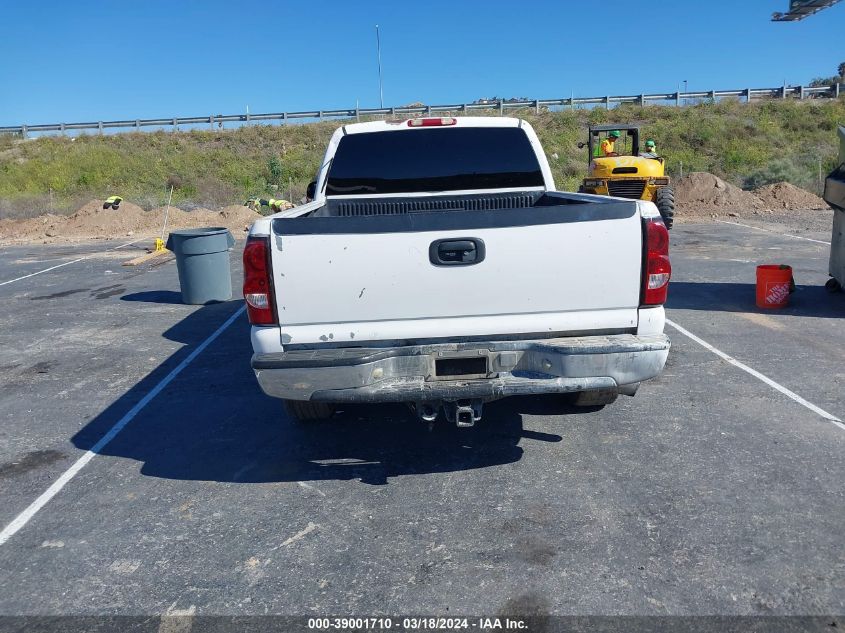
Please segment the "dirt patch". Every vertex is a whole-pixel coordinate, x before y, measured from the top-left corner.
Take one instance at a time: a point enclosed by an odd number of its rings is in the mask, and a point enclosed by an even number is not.
[[[763,186],[753,191],[767,209],[802,210],[810,210],[827,209],[828,206],[823,199],[812,193],[787,182],[779,182],[774,184]]]
[[[33,470],[48,466],[58,461],[66,459],[67,455],[61,452],[54,450],[40,450],[27,453],[11,462],[0,464],[0,479],[8,478],[26,473]]]
[[[830,209],[822,199],[810,192],[786,182],[781,182],[765,186],[752,191],[745,191],[709,173],[695,172],[673,182],[678,203],[676,222],[682,223],[686,221],[699,222],[703,220],[724,219],[731,221],[761,221],[790,227],[796,231],[828,231],[830,226]]]
[[[163,227],[165,212],[164,206],[147,212],[131,202],[124,201],[117,210],[103,208],[103,200],[91,200],[69,216],[46,215],[24,220],[0,219],[0,241],[16,242],[42,241],[47,242],[78,239],[115,239],[127,237],[150,237],[158,235]],[[229,228],[236,237],[242,236],[260,215],[244,206],[232,205],[219,210],[213,210],[201,208],[186,212],[176,207],[170,207],[167,220],[168,231],[175,229],[217,226]]]
[[[723,214],[731,211],[763,209],[765,204],[755,195],[731,184],[712,174],[705,172],[693,172],[675,181],[674,187],[680,215],[700,215]]]

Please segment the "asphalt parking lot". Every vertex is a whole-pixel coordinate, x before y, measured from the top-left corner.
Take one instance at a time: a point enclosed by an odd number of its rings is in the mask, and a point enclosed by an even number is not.
[[[8,531],[0,547],[0,614],[462,614],[820,615],[845,613],[845,426],[831,418],[845,419],[845,295],[825,292],[829,234],[808,234],[802,239],[734,224],[679,224],[672,232],[673,277],[667,316],[712,349],[669,326],[673,347],[661,377],[604,409],[580,412],[553,398],[513,398],[486,405],[484,421],[466,431],[440,423],[431,431],[401,406],[350,406],[330,422],[304,427],[287,420],[279,403],[260,393],[249,366],[250,344],[241,300],[198,308],[180,304],[175,264],[165,261],[133,268],[120,266],[141,244],[4,247],[0,257],[0,526]],[[763,313],[754,307],[754,271],[757,263],[792,264],[798,286],[787,309]],[[234,287],[240,286],[239,243],[232,255]],[[118,423],[121,429],[108,444],[100,441]],[[81,258],[85,259],[28,277],[33,272]]]

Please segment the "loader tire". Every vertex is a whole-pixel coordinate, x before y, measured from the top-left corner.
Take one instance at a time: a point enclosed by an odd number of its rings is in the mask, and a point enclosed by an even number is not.
[[[675,209],[675,200],[673,190],[669,187],[663,187],[657,190],[655,197],[655,203],[667,229],[671,229],[674,221]]]
[[[284,400],[284,407],[289,416],[300,422],[311,422],[329,419],[335,411],[335,407],[332,403],[289,400]]]

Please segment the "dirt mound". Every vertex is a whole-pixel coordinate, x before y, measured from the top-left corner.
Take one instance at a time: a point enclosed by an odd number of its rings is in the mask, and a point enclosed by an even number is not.
[[[109,217],[113,214],[130,215],[137,215],[145,212],[141,207],[130,202],[125,201],[121,202],[117,210],[103,208],[104,200],[91,200],[68,217],[78,219],[97,216],[98,217]]]
[[[125,201],[121,203],[118,209],[103,209],[103,201],[93,200],[84,205],[73,214],[51,223],[50,228],[59,235],[71,237],[120,237],[134,234],[145,230],[151,222],[154,216],[133,203]]]
[[[718,211],[737,210],[750,210],[764,208],[764,203],[755,195],[724,181],[715,175],[705,172],[693,172],[674,182],[674,187],[676,198],[680,208],[686,210]]]
[[[221,209],[216,212],[221,220],[228,226],[232,227],[240,225],[249,226],[261,215],[254,211],[243,205],[231,205]]]
[[[59,216],[48,213],[37,217],[21,220],[5,219],[0,221],[0,239],[22,240],[25,241],[42,238],[51,238],[59,235],[59,231],[58,226],[68,219],[63,216]]]
[[[754,189],[753,193],[759,198],[767,209],[808,210],[827,209],[828,206],[823,199],[808,191],[786,182],[780,182]]]
[[[168,215],[168,224],[171,217],[177,217],[187,212],[176,206],[171,205],[169,208],[164,206],[154,208],[148,212],[161,218],[163,223],[164,216],[166,211]]]
[[[117,210],[103,208],[103,200],[91,200],[69,216],[45,215],[21,221],[13,220],[0,220],[0,239],[24,241],[54,238],[87,239],[110,239],[133,236],[138,237],[156,236],[162,230],[165,214],[165,206],[147,212],[137,205],[124,201]],[[208,226],[228,227],[237,238],[244,234],[259,215],[245,206],[233,205],[217,211],[203,208],[187,211],[171,206],[168,212],[167,230]]]
[[[219,210],[218,212],[223,218],[236,217],[250,217],[254,218],[258,214],[247,207],[243,205],[230,205]]]
[[[228,228],[237,236],[248,230],[252,223],[261,216],[243,205],[231,205],[219,210],[213,210],[205,208],[197,208],[190,211],[184,211],[172,206],[168,215],[168,227],[173,229],[190,228],[201,226],[220,226]],[[157,210],[159,217],[164,218],[164,208]]]

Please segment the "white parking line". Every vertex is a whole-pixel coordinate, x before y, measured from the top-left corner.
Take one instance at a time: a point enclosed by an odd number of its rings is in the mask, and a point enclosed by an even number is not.
[[[0,532],[0,546],[5,543],[31,520],[33,516],[55,496],[110,442],[134,419],[141,410],[155,398],[158,394],[245,311],[246,306],[244,304],[214,332],[194,349],[184,360],[157,384],[134,406],[90,449],[73,464],[46,490]]]
[[[720,220],[716,220],[716,222],[749,228],[772,233],[777,235],[794,238],[827,245],[831,245],[831,242],[823,241],[796,235],[782,233],[768,229],[740,223]]]
[[[787,388],[716,348],[679,325],[666,318],[666,323],[684,335],[729,363],[739,368],[792,399],[843,430],[845,430],[845,426],[839,418],[811,403]]]
[[[91,258],[94,255],[88,255],[88,256],[47,268],[42,270],[7,281],[0,282],[0,286],[2,286],[35,276],[59,268]],[[141,239],[120,245],[107,250],[115,250],[137,243]]]
[[[0,286],[6,285],[44,273],[65,266],[82,261],[87,258],[82,257],[78,259],[47,268],[36,272],[13,279],[8,281],[0,282]]]

